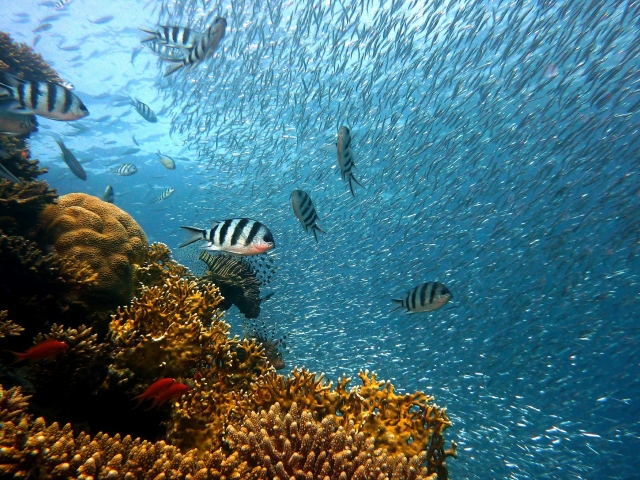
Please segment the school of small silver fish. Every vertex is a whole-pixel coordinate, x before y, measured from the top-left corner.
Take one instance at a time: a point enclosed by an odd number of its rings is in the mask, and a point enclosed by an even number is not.
[[[26,6],[9,4],[0,31],[17,32],[60,71],[64,85],[0,78],[0,127],[19,135],[31,130],[30,144],[50,171],[48,181],[62,193],[80,190],[116,203],[139,221],[149,238],[169,244],[176,258],[196,270],[203,264],[192,251],[228,252],[253,262],[266,257],[278,267],[269,284],[269,301],[261,310],[261,320],[287,328],[288,364],[307,367],[332,379],[367,368],[404,391],[423,390],[448,409],[453,425],[445,435],[458,443],[459,459],[447,461],[451,478],[634,478],[640,468],[639,377],[640,286],[640,0],[357,0],[349,3],[311,0],[220,1],[174,0],[94,3],[60,0]],[[66,150],[77,155],[88,178],[81,183],[62,162],[48,131],[63,137]],[[240,315],[230,311],[226,318],[237,327]],[[261,230],[247,243],[251,225]]]

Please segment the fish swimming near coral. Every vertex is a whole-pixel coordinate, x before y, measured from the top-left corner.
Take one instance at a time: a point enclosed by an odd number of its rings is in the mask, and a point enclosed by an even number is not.
[[[67,350],[69,346],[64,342],[53,339],[49,339],[30,348],[25,353],[11,352],[15,357],[14,363],[26,360],[36,360],[53,357]]]
[[[170,170],[174,170],[176,167],[175,161],[170,157],[166,155],[160,153],[159,149],[157,153],[157,154],[160,160],[160,161],[166,168]]]
[[[62,155],[63,161],[67,164],[69,168],[75,176],[85,181],[87,178],[86,172],[75,156],[65,145],[62,139],[56,135],[53,137],[58,144],[60,148]]]
[[[445,305],[453,296],[451,292],[442,283],[436,282],[427,282],[408,291],[404,298],[391,300],[398,305],[392,312],[404,307],[408,313],[412,313],[433,311],[438,309]]]
[[[36,130],[37,126],[37,123],[35,115],[26,115],[0,109],[0,133],[4,135],[11,136],[25,135]]]
[[[351,146],[351,132],[349,128],[345,126],[341,126],[338,133],[338,138],[335,147],[332,145],[323,147],[324,150],[336,154],[341,173],[342,179],[348,182],[351,194],[355,197],[353,186],[353,182],[364,188],[362,184],[357,180],[353,174],[353,170],[355,167],[355,154]]]
[[[114,191],[112,186],[111,185],[107,185],[103,195],[103,200],[106,202],[110,203],[114,203],[115,197]]]
[[[137,166],[131,163],[126,163],[124,164],[119,166],[114,170],[114,174],[115,173],[122,176],[129,176],[134,174],[138,172]]]
[[[189,387],[187,385],[180,383],[174,383],[166,389],[161,392],[154,397],[151,405],[148,410],[161,405],[171,400],[181,397],[189,391]]]
[[[1,164],[0,165],[0,178],[3,178],[15,183],[19,184],[23,183]],[[0,150],[1,153],[3,151],[1,150]]]
[[[208,250],[220,251],[242,255],[257,255],[275,248],[275,243],[272,234],[266,226],[257,221],[245,218],[236,218],[213,222],[211,230],[209,230],[186,226],[181,227],[189,232],[190,236],[188,240],[179,247],[183,247],[202,240],[209,242],[201,248]]]
[[[165,200],[171,196],[175,191],[174,187],[170,187],[166,189],[151,203],[156,203],[161,202]]]
[[[226,19],[222,17],[218,17],[198,42],[193,45],[186,57],[180,60],[172,60],[179,63],[166,69],[165,76],[169,76],[178,70],[183,67],[192,67],[197,65],[204,60],[209,57],[214,53],[225,34],[227,23]]]
[[[291,193],[293,211],[295,215],[301,223],[306,233],[308,233],[310,229],[313,233],[316,241],[318,243],[317,232],[327,233],[315,224],[317,223],[318,217],[312,201],[309,195],[303,190],[296,189]]]
[[[5,72],[0,81],[0,108],[19,114],[29,115],[36,114],[53,120],[70,121],[77,120],[90,114],[88,110],[77,95],[58,83],[53,82],[27,81],[21,80]]]
[[[162,378],[153,383],[141,394],[137,396],[132,399],[137,401],[137,404],[135,408],[141,404],[144,400],[148,399],[152,399],[172,386],[176,381],[172,378]]]
[[[148,105],[136,99],[130,98],[130,103],[141,116],[147,121],[151,123],[157,123],[157,118],[155,114]]]

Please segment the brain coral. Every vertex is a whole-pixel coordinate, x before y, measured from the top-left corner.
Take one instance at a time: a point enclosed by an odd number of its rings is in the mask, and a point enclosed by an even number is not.
[[[114,205],[103,201],[96,197],[80,193],[72,193],[59,198],[56,204],[49,205],[40,215],[40,223],[45,235],[46,243],[54,247],[56,253],[62,257],[71,257],[82,262],[86,262],[98,275],[96,285],[89,294],[94,302],[99,302],[102,306],[111,307],[121,304],[128,303],[132,294],[134,265],[140,265],[145,262],[148,254],[148,241],[144,232],[131,216]]]

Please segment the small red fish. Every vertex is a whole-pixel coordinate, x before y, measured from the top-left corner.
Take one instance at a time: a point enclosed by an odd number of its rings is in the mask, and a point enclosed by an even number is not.
[[[36,360],[55,356],[63,352],[68,349],[68,345],[66,343],[53,339],[49,339],[30,348],[24,353],[15,352],[9,351],[15,355],[15,361],[12,363],[17,363],[24,360]]]
[[[141,404],[144,400],[150,398],[155,397],[166,390],[174,384],[175,380],[172,378],[163,378],[158,380],[152,384],[141,394],[133,398],[133,400],[139,400],[135,408]]]
[[[150,409],[163,404],[173,399],[178,398],[184,395],[189,389],[187,385],[180,383],[175,383],[161,393],[154,397],[153,402]]]

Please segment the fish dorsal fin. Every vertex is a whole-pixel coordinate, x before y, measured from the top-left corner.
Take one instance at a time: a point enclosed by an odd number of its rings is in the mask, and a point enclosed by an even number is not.
[[[221,221],[213,220],[212,219],[210,226],[212,229],[216,227],[220,222]]]

